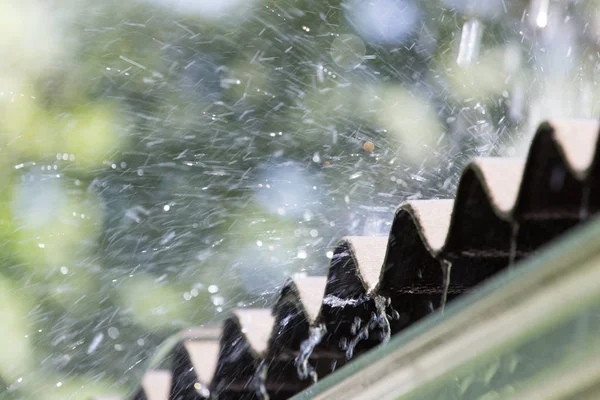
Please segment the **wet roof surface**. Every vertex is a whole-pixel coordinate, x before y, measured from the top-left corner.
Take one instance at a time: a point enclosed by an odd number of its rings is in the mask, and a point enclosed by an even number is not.
[[[532,255],[542,246],[598,211],[600,204],[600,159],[598,148],[599,123],[595,120],[572,120],[543,123],[534,137],[527,159],[488,158],[475,160],[463,172],[455,199],[409,201],[401,205],[396,214],[388,237],[345,237],[337,243],[327,276],[296,277],[286,282],[273,309],[238,309],[218,328],[201,328],[186,331],[158,370],[149,371],[133,399],[204,399],[216,394],[221,399],[257,398],[286,399],[307,388],[316,381],[436,310],[522,258]]]

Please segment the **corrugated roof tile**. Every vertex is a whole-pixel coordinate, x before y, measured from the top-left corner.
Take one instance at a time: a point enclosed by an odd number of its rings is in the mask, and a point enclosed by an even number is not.
[[[152,370],[146,372],[142,380],[142,389],[134,396],[134,400],[169,400],[170,396],[172,381],[172,375],[170,371],[162,370]]]
[[[274,325],[274,318],[271,313],[271,310],[265,309],[251,309],[238,309],[234,310],[233,315],[239,325],[241,332],[246,338],[251,348],[257,355],[262,356],[266,355],[268,348],[269,339]]]
[[[318,318],[324,295],[327,281],[325,277],[310,276],[308,277],[297,278],[293,279],[293,283],[297,291],[300,300],[308,320],[310,324],[314,324]]]

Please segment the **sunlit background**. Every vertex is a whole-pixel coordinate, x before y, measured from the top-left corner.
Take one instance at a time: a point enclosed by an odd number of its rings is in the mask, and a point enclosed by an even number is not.
[[[4,189],[0,195],[0,399],[83,399],[92,394],[125,394],[137,382],[149,357],[164,338],[184,327],[216,322],[233,307],[266,306],[288,275],[325,273],[333,242],[345,234],[387,234],[394,210],[403,200],[453,196],[460,169],[473,157],[489,155],[522,155],[535,126],[544,118],[564,116],[597,116],[600,104],[597,81],[600,53],[600,1],[501,0],[120,0],[10,0],[0,2],[0,177]]]

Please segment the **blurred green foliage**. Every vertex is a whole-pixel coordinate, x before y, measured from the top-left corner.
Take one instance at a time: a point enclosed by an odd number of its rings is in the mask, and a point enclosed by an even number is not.
[[[146,360],[160,341],[180,328],[217,319],[227,308],[248,304],[263,306],[285,277],[294,272],[323,272],[327,264],[327,251],[335,238],[348,233],[384,233],[396,205],[406,198],[451,196],[460,170],[472,156],[517,153],[524,137],[542,117],[560,114],[597,115],[598,101],[596,84],[598,8],[594,2],[571,2],[551,15],[569,16],[572,34],[560,44],[573,55],[575,67],[563,68],[543,59],[553,51],[546,45],[563,32],[550,33],[525,26],[522,18],[530,3],[514,0],[501,15],[489,16],[455,8],[450,1],[414,1],[420,13],[416,26],[398,43],[377,43],[364,39],[347,13],[357,2],[294,0],[259,0],[234,4],[216,17],[205,9],[195,13],[151,2],[14,0],[0,3],[0,149],[0,179],[4,188],[0,197],[0,398],[84,398],[91,394],[124,393],[138,380]],[[481,53],[472,64],[460,68],[456,63],[462,24],[473,17],[482,19]],[[362,146],[365,141],[374,142],[375,152],[366,154]],[[592,21],[588,31],[572,30],[588,19]]]

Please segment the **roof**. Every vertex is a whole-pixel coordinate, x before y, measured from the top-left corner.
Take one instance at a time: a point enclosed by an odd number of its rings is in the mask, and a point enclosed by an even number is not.
[[[290,279],[284,286],[273,310],[238,309],[225,321],[218,341],[197,335],[180,334],[169,352],[173,354],[168,373],[172,376],[171,393],[187,394],[185,398],[207,398],[212,391],[221,399],[248,398],[266,392],[272,400],[289,398],[353,359],[404,331],[410,326],[505,269],[511,269],[516,262],[537,252],[539,248],[590,217],[600,206],[600,156],[598,150],[599,123],[595,120],[549,121],[541,125],[535,135],[526,159],[486,158],[475,160],[463,172],[454,199],[408,201],[397,209],[388,237],[345,237],[336,244],[327,276]],[[162,387],[155,389],[144,383],[140,391],[149,399],[169,398]]]
[[[567,399],[598,398],[600,394],[600,347],[597,333],[600,328],[600,292],[597,285],[600,280],[600,221],[596,217],[593,222],[573,230],[514,269],[489,279],[481,288],[456,300],[442,313],[436,313],[399,333],[386,345],[378,347],[294,397],[293,400],[360,399],[398,400],[435,399]]]

